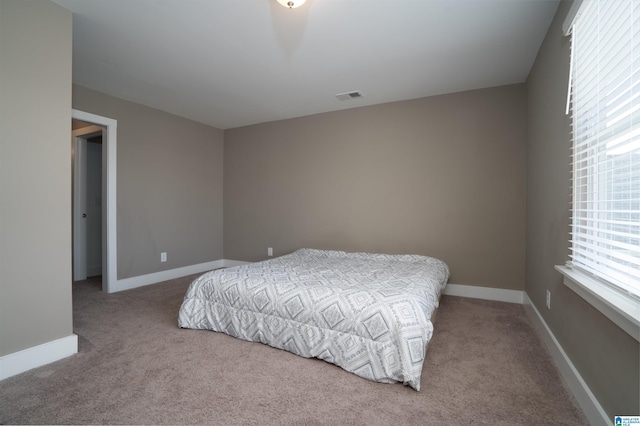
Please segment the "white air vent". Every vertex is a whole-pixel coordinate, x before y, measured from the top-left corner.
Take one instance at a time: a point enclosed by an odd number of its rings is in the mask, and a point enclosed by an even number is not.
[[[363,94],[359,91],[351,91],[353,92],[348,92],[337,94],[336,95],[337,98],[342,101],[359,98],[363,97]]]

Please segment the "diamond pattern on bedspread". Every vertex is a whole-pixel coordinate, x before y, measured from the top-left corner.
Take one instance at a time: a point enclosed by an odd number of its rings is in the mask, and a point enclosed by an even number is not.
[[[389,328],[385,321],[384,317],[380,311],[378,311],[368,318],[366,318],[363,322],[369,335],[373,340],[377,340],[384,336],[385,334],[389,332]]]
[[[322,315],[325,321],[329,328],[333,328],[337,326],[341,322],[345,319],[345,316],[341,310],[339,304],[336,302],[326,308],[322,310]]]
[[[179,313],[178,325],[183,328],[204,329],[222,332],[246,340],[264,343],[306,357],[316,357],[335,364],[364,378],[386,383],[401,382],[419,390],[426,347],[432,335],[431,315],[438,305],[439,296],[448,279],[449,271],[446,263],[433,258],[416,255],[392,255],[301,249],[291,254],[266,261],[208,272],[195,280],[189,288]]]

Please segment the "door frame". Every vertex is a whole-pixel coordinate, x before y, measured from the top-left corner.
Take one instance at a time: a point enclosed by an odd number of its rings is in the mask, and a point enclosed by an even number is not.
[[[117,276],[117,222],[116,218],[117,184],[117,120],[78,110],[72,108],[72,118],[78,120],[94,124],[103,127],[102,160],[102,195],[103,199],[102,204],[103,213],[102,218],[103,223],[102,228],[103,237],[102,242],[103,247],[102,254],[102,290],[108,293],[114,292],[116,288]]]

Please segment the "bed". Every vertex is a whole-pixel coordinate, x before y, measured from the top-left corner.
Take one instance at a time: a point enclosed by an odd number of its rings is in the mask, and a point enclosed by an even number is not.
[[[207,272],[194,280],[187,291],[179,312],[178,326],[182,328],[211,330],[249,341],[263,343],[304,357],[322,359],[369,380],[386,383],[400,382],[419,391],[423,364],[427,346],[433,334],[433,320],[443,290],[449,277],[449,269],[443,261],[428,256],[357,253],[330,250],[300,249],[290,254],[265,261]]]

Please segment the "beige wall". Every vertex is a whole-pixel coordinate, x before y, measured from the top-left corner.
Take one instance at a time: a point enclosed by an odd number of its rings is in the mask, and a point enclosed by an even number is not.
[[[569,71],[569,39],[562,35],[561,25],[570,6],[570,2],[563,2],[548,32],[527,82],[528,119],[527,170],[527,258],[526,291],[529,296],[585,381],[611,418],[615,415],[631,415],[640,413],[640,360],[639,343],[602,315],[564,285],[560,274],[554,270],[554,265],[564,264],[568,258],[570,183],[570,118],[565,115],[567,82]],[[551,311],[545,308],[545,293],[548,288],[552,294]]]
[[[73,85],[73,108],[117,120],[117,221],[118,279],[122,279],[222,259],[222,248],[223,132],[215,128],[154,109]],[[160,263],[160,252],[167,252],[168,262]]]
[[[70,12],[48,1],[21,1],[1,0],[0,5],[0,356],[72,335],[71,278],[71,152],[70,148],[72,16]]]
[[[267,247],[273,247],[276,256],[301,247],[395,253],[417,253],[441,258],[450,265],[453,283],[524,290],[525,157],[526,115],[525,86],[521,84],[359,108],[233,129],[225,131],[224,232],[224,254],[227,259],[254,261],[266,259]]]

